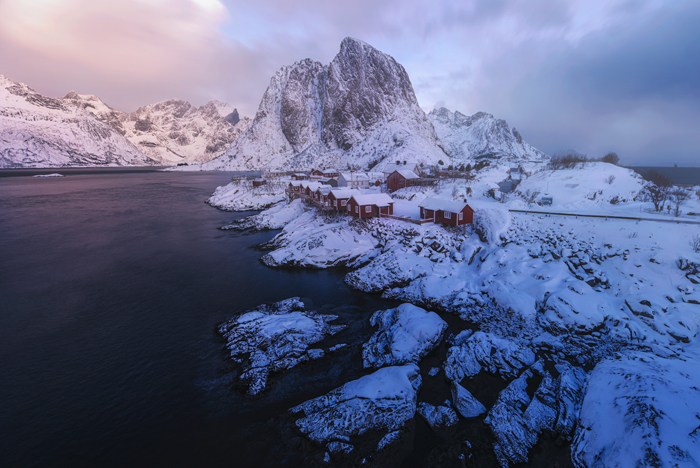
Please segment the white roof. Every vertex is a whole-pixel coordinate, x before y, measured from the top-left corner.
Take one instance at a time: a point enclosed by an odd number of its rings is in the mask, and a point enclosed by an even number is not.
[[[290,185],[295,186],[301,186],[302,182],[303,181],[292,181],[291,180]]]
[[[320,171],[324,174],[333,174],[338,173],[338,170],[330,169],[326,169],[328,170],[322,170]]]
[[[387,165],[383,171],[383,173],[391,173],[397,170],[408,170],[414,172],[418,164],[414,162],[407,162],[407,164],[403,164],[403,161],[399,164],[392,163]]]
[[[446,211],[454,213],[458,213],[462,211],[468,205],[466,202],[450,200],[432,197],[428,197],[422,201],[419,205],[420,207],[431,210],[439,210]]]
[[[382,172],[368,172],[367,174],[370,179],[384,179],[385,177],[384,173]]]
[[[323,185],[316,190],[317,192],[319,191],[323,194],[327,195],[331,190],[333,188],[329,185]]]
[[[342,177],[347,181],[352,181],[369,180],[369,176],[365,173],[361,172],[356,172],[352,173],[348,172],[345,172],[341,173]]]
[[[308,175],[304,173],[295,173],[292,175],[298,176],[302,176],[307,177]]]
[[[317,182],[305,181],[300,181],[300,186],[304,188],[308,188],[314,191],[322,185],[323,184],[321,184]]]
[[[401,175],[406,179],[412,179],[419,178],[419,176],[412,171],[403,169],[399,170],[393,171],[398,173]]]
[[[359,194],[357,190],[342,189],[332,189],[331,192],[336,199],[341,199],[350,198],[354,195],[355,195]]]
[[[385,206],[389,206],[389,204],[394,203],[394,200],[388,195],[384,193],[375,193],[377,194],[353,195],[352,197],[358,204],[362,206],[369,205],[374,205],[382,207]]]

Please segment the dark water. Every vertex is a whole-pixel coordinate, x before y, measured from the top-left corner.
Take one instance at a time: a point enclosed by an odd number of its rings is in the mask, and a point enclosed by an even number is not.
[[[235,313],[262,303],[301,295],[312,307],[341,314],[343,322],[352,324],[350,335],[367,328],[368,314],[391,303],[350,290],[343,282],[343,272],[270,270],[258,262],[261,253],[250,247],[271,238],[275,233],[242,234],[216,229],[242,215],[218,211],[202,203],[216,186],[230,181],[230,174],[145,172],[113,174],[94,173],[56,178],[9,177],[0,180],[0,466],[257,466],[276,466],[279,455],[268,449],[280,445],[264,423],[292,406],[319,395],[360,374],[352,354],[314,366],[303,366],[272,382],[272,390],[259,399],[250,401],[232,391],[215,326]]]
[[[166,173],[141,170],[115,173],[109,170],[78,170],[62,178],[0,177],[0,467],[271,467],[308,465],[310,447],[297,444],[285,410],[363,375],[360,346],[372,333],[368,320],[373,311],[396,306],[395,302],[353,291],[343,283],[344,271],[273,270],[261,265],[255,245],[273,238],[275,232],[249,234],[216,229],[249,213],[225,213],[203,204],[215,187],[229,182],[231,173]],[[345,350],[270,379],[269,388],[260,398],[248,399],[235,389],[235,378],[215,330],[216,325],[246,308],[299,295],[311,309],[336,314],[349,328],[322,343],[324,348],[341,342],[351,343]],[[498,466],[491,450],[492,437],[480,419],[463,420],[452,434],[436,435],[418,416],[412,424],[414,439],[392,466],[461,466],[456,458],[461,441],[469,439],[475,448],[472,466]],[[426,377],[431,366],[439,367],[446,351],[444,342],[420,364],[424,382],[419,400],[441,405],[450,395],[444,377]],[[529,466],[570,466],[568,449],[546,441],[535,447]],[[464,384],[482,401],[492,403],[506,382],[495,376],[483,375]],[[448,333],[458,333],[467,325],[454,316],[441,314],[449,324]]]
[[[650,167],[634,166],[636,167],[628,167],[642,175],[646,174],[649,170],[655,170],[669,177],[672,183],[678,185],[700,185],[700,167]]]

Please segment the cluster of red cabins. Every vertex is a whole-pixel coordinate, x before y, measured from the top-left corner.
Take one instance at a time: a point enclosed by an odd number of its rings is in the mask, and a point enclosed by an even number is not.
[[[294,198],[301,198],[319,209],[331,211],[345,211],[350,215],[357,218],[366,218],[386,216],[393,216],[394,212],[393,207],[394,201],[387,193],[371,193],[363,194],[354,189],[340,189],[314,182],[292,180],[286,190],[289,195]],[[467,203],[437,198],[426,198],[420,205],[420,216],[421,220],[457,226],[472,223],[474,211]]]

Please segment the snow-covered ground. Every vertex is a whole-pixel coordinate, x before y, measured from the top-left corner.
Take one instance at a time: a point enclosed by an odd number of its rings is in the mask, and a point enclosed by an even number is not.
[[[629,170],[602,163],[590,163],[579,169],[537,172],[521,182],[517,193],[508,194],[504,204],[487,195],[508,174],[502,165],[487,168],[469,185],[459,180],[430,188],[408,188],[394,193],[396,214],[416,218],[418,205],[427,195],[462,200],[472,188],[469,202],[475,209],[475,225],[455,228],[432,224],[418,225],[395,219],[353,220],[284,202],[247,220],[251,228],[285,227],[267,246],[271,249],[262,259],[266,265],[323,268],[345,265],[351,269],[345,280],[352,287],[440,312],[456,314],[464,320],[464,332],[448,339],[443,369],[452,386],[452,403],[418,402],[419,414],[437,431],[453,426],[455,410],[465,418],[481,417],[493,435],[493,449],[503,467],[527,460],[541,433],[553,433],[565,441],[576,440],[572,449],[575,466],[633,466],[696,466],[700,460],[700,410],[696,410],[700,375],[698,337],[700,330],[700,254],[691,247],[692,238],[700,235],[700,225],[606,218],[614,215],[672,220],[668,214],[648,213],[653,206],[638,196],[645,183]],[[411,319],[378,312],[374,319],[382,339],[382,353],[371,353],[378,366],[402,362],[393,356],[393,339],[405,332],[412,338]],[[468,382],[483,372],[498,375],[510,382],[490,409],[467,391]],[[695,192],[682,209],[682,221],[698,220],[688,212],[700,212],[700,202]],[[550,193],[554,206],[543,207],[530,202],[528,192]],[[513,212],[508,209],[575,213],[600,217],[554,216]],[[402,340],[417,345],[422,340]]]

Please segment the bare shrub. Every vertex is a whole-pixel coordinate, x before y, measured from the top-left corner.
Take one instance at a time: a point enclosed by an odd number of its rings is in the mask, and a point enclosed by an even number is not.
[[[614,152],[610,152],[601,158],[601,161],[615,165],[618,165],[620,160],[619,156]]]
[[[695,253],[700,253],[700,234],[693,236],[689,244]]]
[[[605,180],[606,183],[611,185],[613,183],[616,178],[616,176],[614,175],[609,175]]]
[[[551,158],[549,166],[550,169],[553,170],[574,169],[578,164],[583,164],[589,161],[586,155],[581,154],[574,151],[567,152],[563,152],[556,154]]]

